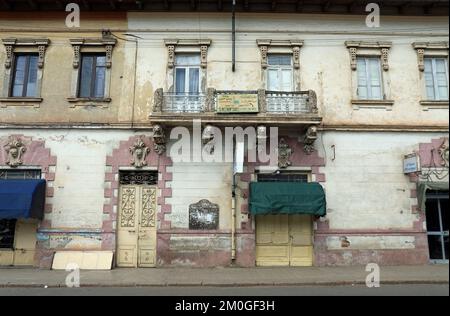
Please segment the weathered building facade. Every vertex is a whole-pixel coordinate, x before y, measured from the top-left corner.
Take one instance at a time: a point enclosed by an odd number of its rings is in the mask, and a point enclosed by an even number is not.
[[[66,28],[65,14],[39,3],[40,13],[20,12],[28,9],[20,2],[0,12],[0,36],[3,42],[0,52],[0,187],[17,187],[20,193],[20,180],[46,179],[45,205],[42,216],[12,216],[1,203],[0,265],[32,265],[50,269],[56,254],[85,255],[114,254],[113,267],[196,266],[314,266],[365,264],[425,264],[431,261],[448,262],[448,17],[439,14],[448,4],[427,0],[412,6],[383,5],[380,28],[368,28],[362,3],[352,11],[349,1],[330,1],[330,6],[307,4],[293,12],[288,1],[280,1],[267,11],[265,1],[239,1],[234,33],[229,3],[220,11],[217,1],[185,9],[169,2],[168,8],[133,7],[126,1],[113,9],[100,3],[82,9],[80,28]],[[259,151],[276,143],[276,165],[246,156],[240,164],[238,138],[227,147],[226,131],[241,128],[256,141],[246,143],[244,149]],[[229,154],[233,159],[202,160],[204,153],[222,158]],[[0,199],[16,194],[3,189]],[[185,140],[180,154],[180,136]]]

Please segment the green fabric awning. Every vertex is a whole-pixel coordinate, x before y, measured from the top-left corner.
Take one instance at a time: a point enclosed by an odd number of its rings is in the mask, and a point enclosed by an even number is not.
[[[323,187],[318,183],[263,182],[255,182],[250,184],[250,212],[255,215],[274,214],[304,214],[318,216],[326,216],[326,199]]]
[[[447,182],[420,182],[418,185],[417,196],[419,207],[421,211],[425,211],[426,207],[426,194],[428,190],[445,191],[449,191],[449,183]]]

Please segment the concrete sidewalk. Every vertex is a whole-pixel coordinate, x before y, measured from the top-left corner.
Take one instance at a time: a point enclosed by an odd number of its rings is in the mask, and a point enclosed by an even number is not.
[[[319,267],[297,268],[225,268],[203,269],[176,268],[140,269],[117,269],[109,271],[81,271],[81,287],[93,287],[178,286],[276,286],[329,285],[350,285],[365,284],[367,273],[364,266],[353,266],[351,267]],[[401,266],[381,267],[381,284],[449,284],[449,265],[429,265],[427,266]],[[0,287],[65,287],[65,279],[69,272],[30,269],[0,268]]]

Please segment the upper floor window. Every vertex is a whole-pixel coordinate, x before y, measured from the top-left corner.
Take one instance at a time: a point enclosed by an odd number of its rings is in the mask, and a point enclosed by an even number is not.
[[[73,65],[70,97],[67,99],[71,103],[71,107],[84,106],[88,105],[106,108],[112,100],[111,95],[113,59],[113,50],[117,41],[109,31],[104,31],[101,38],[83,38],[70,40],[73,48]]]
[[[293,91],[293,64],[292,55],[285,55],[271,54],[268,56],[267,81],[267,90],[272,91],[281,91],[288,92]]]
[[[106,54],[83,54],[82,56],[78,96],[81,98],[97,98],[99,99],[104,98],[105,94],[106,64]]]
[[[38,62],[39,56],[36,54],[19,54],[15,56],[15,60],[11,90],[10,97],[37,97],[37,84],[38,66]]]
[[[427,98],[428,100],[443,101],[449,99],[448,92],[448,63],[446,58],[437,58],[434,57],[430,58],[425,58],[424,61],[425,70],[424,68],[426,90]]]
[[[199,54],[177,54],[175,64],[175,90],[176,94],[198,95],[200,91],[200,80],[201,62],[201,58]]]
[[[380,58],[376,57],[358,57],[357,60],[358,86],[357,94],[359,99],[364,100],[383,100],[382,74]]]

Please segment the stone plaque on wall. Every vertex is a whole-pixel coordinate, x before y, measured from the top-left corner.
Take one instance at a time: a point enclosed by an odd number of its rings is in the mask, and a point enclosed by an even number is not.
[[[189,229],[196,230],[214,230],[219,228],[219,206],[216,204],[214,204],[207,200],[201,200],[200,202],[193,204],[189,205]]]

